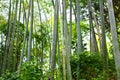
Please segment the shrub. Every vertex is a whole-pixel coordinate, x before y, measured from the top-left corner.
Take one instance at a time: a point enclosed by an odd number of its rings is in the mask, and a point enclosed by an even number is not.
[[[85,53],[82,53],[78,56],[75,54],[71,56],[71,63],[72,77],[76,80],[76,76],[77,70],[76,71],[77,67],[78,62],[79,64],[79,69],[80,67],[79,73],[80,71],[80,77],[81,79],[90,80],[103,80],[103,64],[102,59],[99,53],[96,53],[92,54],[88,52],[83,52]],[[110,75],[115,73],[114,64],[114,60],[112,59],[110,60],[109,61],[109,72],[108,72],[110,77],[112,76]]]
[[[9,71],[8,70],[4,72],[3,76],[0,78],[0,80],[42,80],[44,78],[43,73],[41,67],[41,65],[39,64],[37,64],[32,61],[28,62],[26,62],[22,65],[20,74],[18,76],[18,72],[16,71],[17,72],[12,72],[12,73]]]

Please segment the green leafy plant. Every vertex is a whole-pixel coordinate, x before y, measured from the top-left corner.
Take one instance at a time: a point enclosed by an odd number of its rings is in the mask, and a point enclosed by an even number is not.
[[[1,80],[42,80],[44,78],[43,73],[41,67],[41,65],[40,64],[36,64],[34,61],[31,61],[23,63],[23,66],[21,67],[21,71],[19,75],[17,71],[12,73],[11,72],[7,70],[0,79]]]
[[[74,79],[76,79],[76,75],[77,71],[76,72],[77,68],[77,65],[79,62],[80,66],[79,64],[80,68],[80,77],[81,79],[90,80],[103,80],[103,64],[102,59],[99,53],[95,53],[83,52],[82,54],[81,52],[79,56],[78,56],[75,54],[74,53],[71,57],[71,65],[72,75]],[[110,79],[112,76],[116,77],[114,73],[115,73],[114,62],[113,58],[112,60],[111,58],[109,61],[109,67],[108,74]]]

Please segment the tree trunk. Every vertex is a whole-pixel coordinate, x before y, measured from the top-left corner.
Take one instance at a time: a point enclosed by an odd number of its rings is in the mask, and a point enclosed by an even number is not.
[[[92,15],[94,19],[95,24],[97,31],[98,39],[99,43],[99,47],[101,47],[101,35],[99,25],[97,18],[97,14],[96,16],[94,13],[92,13]],[[95,11],[94,8],[91,7],[92,12],[96,12]],[[98,49],[98,51],[99,51],[99,50]]]
[[[71,70],[70,61],[70,57],[69,46],[68,48],[69,44],[69,38],[68,29],[67,20],[66,7],[66,0],[63,0],[63,13],[64,19],[63,17],[64,25],[64,37],[63,35],[64,41],[64,46],[65,44],[64,48],[65,47],[66,61],[66,68],[67,80],[72,80]],[[68,52],[69,52],[69,53],[68,54]]]
[[[11,65],[10,65],[12,60],[13,52],[14,44],[15,34],[17,21],[17,14],[18,2],[20,1],[17,0],[16,2],[15,9],[15,13],[13,26],[12,33],[12,37],[10,43],[9,53],[8,58],[7,67],[9,71],[11,69]],[[13,66],[12,65],[12,67],[13,67]]]
[[[62,61],[63,73],[63,80],[66,80],[66,60],[65,59],[66,57],[64,43],[64,31],[63,27],[64,29],[63,23],[64,25],[63,18],[65,16],[62,16],[63,12],[62,11],[62,6],[60,6],[60,20],[61,24],[60,22],[61,33],[62,45]]]
[[[23,18],[23,25],[24,23],[24,19],[25,21],[26,26],[24,35],[23,39],[22,48],[22,52],[20,54],[20,59],[18,67],[18,74],[20,74],[20,67],[22,66],[23,56],[26,48],[25,45],[27,45],[27,41],[26,37],[27,39],[28,26],[30,13],[30,7],[31,1],[30,3],[31,0],[29,2],[28,16],[27,18],[26,16],[25,5],[23,1],[23,15],[24,13]]]
[[[54,80],[54,75],[55,67],[56,63],[55,65],[56,61],[55,63],[56,57],[56,51],[57,43],[57,39],[58,35],[57,37],[58,33],[58,14],[59,16],[58,9],[59,9],[58,6],[58,0],[55,1],[54,14],[54,27],[53,34],[52,47],[52,48],[51,52],[52,50],[51,55],[50,59],[51,57],[50,62],[50,69],[51,71],[50,80]]]
[[[10,37],[11,24],[11,0],[10,1],[9,13],[8,20],[7,30],[8,32],[6,38],[5,47],[5,51],[3,55],[3,59],[2,68],[1,74],[3,74],[6,68],[6,61],[9,47]]]
[[[83,52],[83,48],[82,39],[81,29],[80,24],[80,0],[76,0],[77,12],[76,13],[77,21],[76,25],[77,29],[76,27],[77,35],[77,55],[79,56],[80,53]],[[79,71],[80,67],[78,62],[77,69],[77,80],[81,79],[80,78],[80,72]]]
[[[103,0],[99,0],[100,6],[100,11],[101,25],[101,50],[100,51],[102,55],[103,59],[103,72],[104,80],[107,80],[108,78],[108,72],[107,74],[108,68],[108,56],[106,43],[105,30],[105,24],[104,15],[103,6],[104,8],[103,4]]]
[[[91,0],[88,0],[88,4],[89,14],[89,18],[90,32],[90,52],[93,53],[98,52],[98,47],[95,34],[94,27],[93,26],[92,13]]]
[[[17,53],[18,49],[20,42],[19,44],[19,40],[18,37],[19,39],[19,34],[20,32],[18,30],[16,37],[16,49],[14,55],[14,62],[13,71],[16,71],[17,67],[16,69],[17,61]],[[20,1],[19,14],[18,23],[19,21],[18,25],[18,29],[20,26],[21,14],[21,0]]]
[[[107,0],[108,5],[109,17],[110,21],[111,33],[112,39],[113,51],[115,59],[114,57],[115,61],[115,63],[117,74],[117,80],[120,80],[120,55],[119,46],[117,34],[116,23],[114,13],[113,4],[112,0]]]
[[[69,53],[71,54],[71,50],[72,42],[71,44],[72,40],[72,0],[68,0],[70,1],[70,24],[69,37],[69,50],[70,52]]]
[[[28,47],[27,60],[28,61],[30,61],[31,53],[32,40],[33,27],[33,22],[34,18],[33,13],[34,15],[34,0],[31,0],[31,17],[30,30],[29,34]]]

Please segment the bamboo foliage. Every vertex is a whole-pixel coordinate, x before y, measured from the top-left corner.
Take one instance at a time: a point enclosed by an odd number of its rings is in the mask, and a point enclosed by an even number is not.
[[[29,79],[40,80],[66,80],[95,79],[106,80],[116,78],[115,72],[117,75],[117,79],[120,80],[120,63],[119,58],[120,60],[119,43],[119,25],[118,18],[115,18],[115,15],[119,17],[119,13],[116,11],[119,7],[117,1],[112,2],[112,0],[107,0],[107,3],[103,0],[91,1],[93,0],[12,0],[6,1],[6,5],[2,0],[0,2],[0,61],[0,79],[4,80],[8,79],[21,79],[25,80]],[[116,68],[116,71],[112,71],[114,67]],[[112,61],[115,60],[115,66]],[[108,30],[110,25],[111,31]],[[107,11],[106,4],[108,8],[108,13]],[[112,52],[114,55],[112,57]],[[96,63],[97,61],[101,63]],[[113,51],[112,50],[113,47]]]

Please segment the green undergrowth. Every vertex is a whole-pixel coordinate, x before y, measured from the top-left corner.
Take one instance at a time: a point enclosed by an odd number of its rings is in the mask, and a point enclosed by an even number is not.
[[[103,64],[102,59],[99,53],[94,53],[90,54],[89,52],[84,52],[82,53],[78,56],[75,54],[74,53],[71,57],[71,64],[72,76],[74,80],[76,80],[77,66],[76,66],[79,62],[79,66],[80,70],[79,69],[80,74],[80,78],[84,80],[103,80]],[[116,74],[114,64],[114,59],[112,58],[107,61],[109,61],[108,64],[109,62],[108,66],[109,70],[108,68],[108,75],[110,80],[112,79],[116,80],[115,77],[116,79]]]
[[[76,80],[77,69],[77,65],[79,62],[79,66],[80,80],[103,80],[103,66],[102,59],[99,53],[90,54],[89,52],[83,52],[85,53],[81,53],[78,57],[76,54],[74,54],[70,57],[71,59],[71,64],[72,76],[73,80]],[[48,69],[48,71],[43,69],[42,67],[45,67],[40,64],[39,64],[34,61],[29,61],[31,62],[24,62],[22,65],[21,70],[19,75],[18,72],[19,71],[13,72],[11,72],[7,70],[5,72],[2,76],[1,78],[0,76],[0,80],[48,80],[49,76],[51,73]],[[110,60],[109,58],[108,72],[109,80],[116,80],[116,74],[114,64],[114,60],[112,57]],[[58,69],[55,70],[55,80],[61,80],[63,79],[62,75],[63,77],[62,66],[62,62],[61,65]]]

